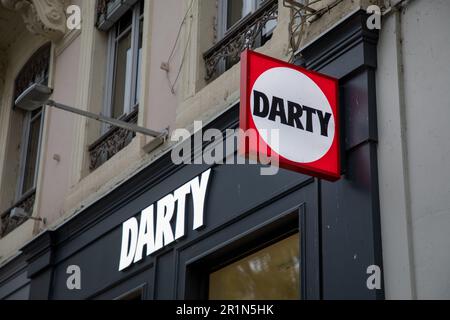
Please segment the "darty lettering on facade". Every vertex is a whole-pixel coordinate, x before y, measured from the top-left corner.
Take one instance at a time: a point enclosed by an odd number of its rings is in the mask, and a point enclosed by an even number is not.
[[[141,212],[140,219],[133,217],[123,223],[122,228],[122,240],[119,270],[120,271],[128,267],[132,264],[142,260],[144,248],[146,248],[146,256],[151,254],[177,240],[185,236],[186,207],[186,198],[191,193],[193,202],[193,231],[203,226],[204,222],[204,204],[211,168],[203,173],[177,189],[159,200],[156,205],[152,204]],[[175,229],[173,232],[171,222],[175,217]]]

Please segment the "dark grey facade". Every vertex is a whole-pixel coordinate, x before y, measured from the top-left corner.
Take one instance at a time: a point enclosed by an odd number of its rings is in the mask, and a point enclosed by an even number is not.
[[[384,290],[369,290],[366,285],[368,265],[382,265],[376,150],[377,142],[375,83],[377,32],[365,29],[365,13],[358,11],[302,50],[296,63],[339,79],[341,117],[343,174],[339,181],[331,183],[282,169],[276,176],[260,176],[258,165],[217,165],[213,167],[205,201],[205,227],[194,232],[188,228],[186,237],[146,258],[124,271],[118,272],[122,223],[162,197],[206,170],[206,165],[173,165],[169,153],[163,156],[100,200],[89,207],[55,230],[44,232],[23,248],[22,253],[0,269],[0,298],[59,299],[114,299],[140,288],[144,299],[207,299],[207,274],[212,270],[231,261],[236,257],[251,252],[293,232],[301,231],[301,292],[304,299],[384,299]],[[207,126],[222,129],[238,127],[240,106],[236,105]],[[82,272],[82,290],[68,290],[66,284],[68,276],[66,270],[69,265],[79,265]],[[187,224],[192,226],[192,206],[188,203]]]

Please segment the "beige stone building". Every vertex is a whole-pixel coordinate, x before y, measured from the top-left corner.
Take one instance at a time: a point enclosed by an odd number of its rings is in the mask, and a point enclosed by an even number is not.
[[[448,32],[449,22],[443,12],[450,13],[449,2],[436,0],[395,1],[343,0],[298,1],[272,0],[62,0],[0,0],[0,288],[14,277],[6,269],[24,254],[30,246],[49,232],[56,232],[93,208],[103,199],[112,195],[129,181],[162,159],[176,144],[169,134],[179,127],[193,132],[193,122],[212,123],[236,106],[240,98],[240,51],[249,48],[281,60],[299,63],[339,78],[344,91],[365,84],[376,85],[377,90],[370,93],[367,129],[369,136],[347,147],[349,154],[368,141],[378,155],[372,171],[376,192],[371,194],[370,207],[374,209],[373,244],[373,264],[381,264],[383,282],[382,293],[370,292],[363,298],[450,298],[450,256],[445,248],[450,238],[440,227],[449,223],[448,162],[443,159],[450,154],[445,119],[450,119],[448,104],[449,90],[429,82],[432,78],[448,84]],[[25,112],[13,104],[29,85],[38,82],[53,88],[52,99],[76,108],[114,118],[159,132],[169,129],[167,140],[155,142],[153,138],[54,108],[43,106],[34,112]],[[365,62],[351,70],[339,72],[325,66],[325,60],[334,55],[338,59],[358,46],[362,42],[368,44],[362,57],[371,61],[371,49],[378,58],[377,63]],[[361,32],[346,31],[346,23],[373,4],[378,5],[382,13],[381,30],[369,30],[362,23]],[[24,274],[24,281],[13,290],[0,292],[0,297],[33,297],[36,289],[27,287],[32,276]],[[329,34],[345,48],[340,52],[339,45],[318,54],[314,45],[328,41]],[[430,98],[431,116],[421,117],[419,103],[426,97]],[[345,178],[350,189],[364,187],[349,175]],[[350,131],[362,129],[366,124],[357,122],[345,127]],[[313,297],[334,299],[334,290]],[[353,112],[344,116],[348,124],[359,109],[348,108]],[[422,155],[424,151],[434,154],[433,161]],[[355,250],[348,258],[356,261],[359,254]],[[368,263],[357,276],[364,278]],[[167,297],[160,292],[146,298]],[[171,298],[186,298],[178,291]],[[358,166],[364,158],[347,164]],[[324,276],[328,286],[338,286]],[[370,133],[375,122],[378,134]],[[354,63],[342,59],[340,66]],[[429,68],[419,63],[425,57]],[[439,127],[433,120],[444,121]],[[439,280],[429,274],[440,274]],[[82,297],[95,297],[92,292]],[[361,40],[352,40],[361,33]],[[372,41],[372,31],[378,39]],[[350,103],[345,99],[342,108]]]
[[[133,36],[141,37],[135,54],[139,56],[139,72],[134,71],[140,89],[128,94],[133,96],[127,106],[113,100],[124,98],[124,91],[115,96],[111,91],[114,85],[126,86],[123,78],[121,84],[112,83],[113,66],[108,66],[111,27],[98,21],[97,4],[93,1],[50,1],[51,5],[44,5],[37,1],[2,1],[2,105],[11,106],[17,95],[14,91],[18,74],[29,61],[32,71],[38,65],[46,75],[47,84],[54,89],[53,100],[85,110],[125,118],[147,128],[157,130],[192,127],[194,120],[208,121],[239,100],[239,64],[233,66],[215,79],[210,79],[203,54],[222,38],[218,29],[218,1],[150,1],[141,1],[139,11],[140,20],[123,44],[128,51]],[[33,220],[20,221],[20,226],[10,226],[2,238],[0,246],[1,259],[9,258],[23,245],[44,229],[60,224],[84,207],[94,202],[148,163],[166,148],[170,148],[170,141],[154,150],[146,148],[151,139],[141,135],[133,136],[128,132],[105,128],[98,122],[57,110],[48,109],[40,116],[36,136],[30,137],[42,142],[33,146],[32,164],[22,163],[21,151],[24,116],[21,111],[6,107],[2,109],[1,209],[2,213],[17,205],[25,206],[31,217],[46,219],[45,223]],[[287,61],[290,56],[288,25],[291,12],[281,2],[277,5],[278,19],[271,39],[257,50]],[[81,29],[68,30],[66,24],[66,8],[71,4],[81,7]],[[366,4],[341,3],[334,18],[319,27],[323,30],[348,12]],[[20,178],[25,165],[31,166],[30,183],[17,192]],[[33,61],[33,54],[40,49],[44,51],[38,61]],[[256,3],[245,10],[254,11]],[[160,67],[165,62],[168,70]],[[310,30],[312,35],[320,30]],[[117,61],[117,68],[124,68]]]

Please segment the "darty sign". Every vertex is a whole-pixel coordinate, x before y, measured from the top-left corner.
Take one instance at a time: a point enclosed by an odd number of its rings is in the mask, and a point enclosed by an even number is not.
[[[192,229],[196,230],[204,225],[204,206],[206,193],[211,171],[211,168],[197,177],[162,198],[154,204],[152,204],[141,212],[139,220],[133,217],[124,222],[122,226],[122,241],[119,267],[119,271],[123,270],[132,264],[142,260],[145,248],[145,255],[148,256],[166,246],[181,238],[185,235],[186,215],[186,201],[188,196],[192,195],[193,211],[193,224]],[[172,220],[174,220],[174,230],[172,226]]]
[[[251,129],[256,131],[259,136],[259,144],[255,145],[248,144],[242,140],[240,144],[240,153],[247,157],[258,158],[264,155],[278,156],[280,166],[288,169],[334,181],[340,178],[338,110],[338,87],[337,80],[273,58],[248,50],[241,55],[241,97],[240,128],[245,131]],[[270,139],[273,130],[277,131],[278,140]]]

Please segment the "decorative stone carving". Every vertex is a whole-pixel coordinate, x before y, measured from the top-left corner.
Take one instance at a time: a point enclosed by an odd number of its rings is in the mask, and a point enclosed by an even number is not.
[[[21,15],[28,30],[32,33],[37,35],[41,35],[51,40],[55,41],[61,38],[65,34],[66,30],[65,0],[0,0],[0,3],[5,7],[11,10],[17,11]]]

